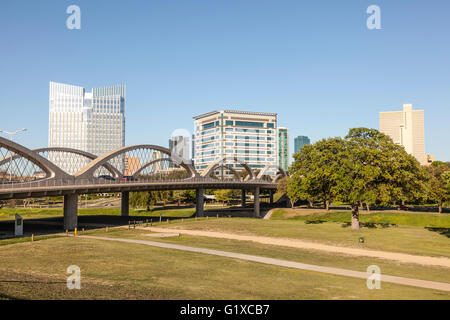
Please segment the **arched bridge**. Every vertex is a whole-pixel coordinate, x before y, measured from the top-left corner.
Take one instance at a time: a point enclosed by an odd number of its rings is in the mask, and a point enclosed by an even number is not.
[[[127,216],[129,211],[128,199],[130,191],[171,190],[196,189],[197,195],[196,204],[197,216],[203,216],[204,189],[241,189],[245,200],[245,190],[252,190],[255,197],[254,216],[259,218],[259,194],[262,189],[273,191],[277,188],[277,180],[288,174],[279,167],[269,164],[257,173],[241,159],[237,157],[226,157],[217,159],[200,173],[189,162],[172,155],[169,149],[155,145],[139,145],[122,147],[99,156],[83,151],[69,148],[53,147],[36,149],[32,150],[0,136],[0,200],[37,197],[64,196],[64,225],[67,230],[77,227],[77,212],[78,194],[122,192],[122,215]],[[226,176],[216,173],[226,171]],[[239,171],[235,168],[240,167],[244,169]]]

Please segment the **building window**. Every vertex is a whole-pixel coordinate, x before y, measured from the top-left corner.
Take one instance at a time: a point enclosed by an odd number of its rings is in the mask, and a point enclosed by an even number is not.
[[[235,125],[237,126],[254,127],[264,127],[264,124],[260,122],[256,122],[240,121],[235,121]]]
[[[215,126],[214,122],[213,122],[203,125],[203,130],[211,128]]]

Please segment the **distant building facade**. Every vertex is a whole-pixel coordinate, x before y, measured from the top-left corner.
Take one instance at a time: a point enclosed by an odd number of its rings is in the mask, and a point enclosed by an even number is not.
[[[289,138],[288,129],[286,128],[278,127],[278,164],[283,170],[287,171],[289,167]]]
[[[127,176],[131,176],[139,169],[140,165],[140,158],[138,157],[133,157],[127,154],[125,155],[124,166],[124,175]]]
[[[169,139],[169,150],[171,151],[171,155],[177,156],[175,160],[181,162],[181,161],[188,162],[190,159],[190,154],[189,156],[190,150],[190,138],[186,136],[174,136]],[[171,163],[170,168],[176,167],[177,163]]]
[[[379,120],[380,132],[381,132],[391,137],[394,143],[401,145],[405,148],[406,152],[414,156],[422,166],[428,163],[425,153],[424,126],[424,110],[413,110],[411,104],[404,104],[402,111],[379,112]]]
[[[298,153],[300,150],[304,145],[308,145],[310,144],[310,140],[309,137],[305,136],[297,136],[294,140],[294,153]]]
[[[126,90],[124,85],[93,88],[92,92],[88,92],[82,87],[54,82],[50,82],[49,91],[49,147],[65,147],[77,149],[92,153],[97,156],[125,145],[125,108]],[[53,154],[49,153],[50,160],[67,172],[73,171],[73,164],[70,156],[59,156],[52,159]],[[115,165],[119,170],[123,169],[124,159],[115,160]]]
[[[433,155],[426,155],[426,161],[425,165],[431,165],[435,160],[435,156]]]
[[[245,162],[253,169],[263,169],[267,164],[278,165],[278,150],[277,113],[252,112],[229,110],[223,110],[221,111],[214,111],[194,117],[194,151],[193,156],[195,168],[201,172],[210,164],[217,159],[227,156],[236,157]],[[242,170],[242,165],[235,163],[231,163],[228,165],[235,169]]]

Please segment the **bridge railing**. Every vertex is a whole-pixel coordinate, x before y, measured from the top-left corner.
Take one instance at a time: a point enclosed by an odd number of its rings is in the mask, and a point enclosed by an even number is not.
[[[194,178],[182,179],[169,179],[165,180],[139,179],[134,181],[122,180],[118,179],[114,180],[110,180],[98,178],[82,179],[54,179],[38,180],[26,182],[2,182],[0,185],[0,190],[17,189],[49,188],[54,187],[77,186],[108,185],[114,186],[115,185],[139,185],[141,184],[146,185],[151,184],[160,185],[178,183],[184,183],[188,184],[203,183],[228,184],[236,183],[241,184],[252,184],[256,183],[261,184],[270,184],[272,183],[261,179],[255,179],[246,181],[224,180],[220,180],[208,177],[192,177]]]

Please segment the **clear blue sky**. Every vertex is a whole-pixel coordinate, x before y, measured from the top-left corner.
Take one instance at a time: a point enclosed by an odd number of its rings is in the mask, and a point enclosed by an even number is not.
[[[350,127],[364,126],[378,129],[378,111],[401,110],[402,103],[412,103],[414,108],[425,110],[425,129],[426,151],[441,160],[450,161],[450,5],[450,1],[380,0],[311,1],[291,0],[164,0],[152,1],[70,0],[36,1],[4,0],[0,2],[0,129],[11,131],[25,126],[29,131],[18,136],[17,141],[29,147],[47,146],[48,125],[48,92],[49,80],[83,86],[87,89],[98,86],[124,83],[127,87],[126,144],[150,143],[165,145],[172,131],[178,128],[193,129],[193,116],[216,109],[237,109],[279,113],[279,125],[289,127],[292,151],[294,135],[308,135],[313,141],[332,136],[344,136]],[[367,30],[366,25],[366,9],[372,3],[381,7],[382,30]],[[81,30],[67,30],[66,25],[66,7],[75,3],[81,7]]]

